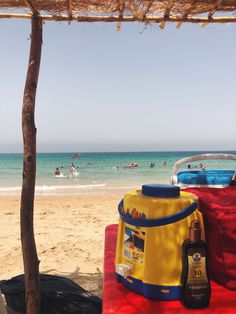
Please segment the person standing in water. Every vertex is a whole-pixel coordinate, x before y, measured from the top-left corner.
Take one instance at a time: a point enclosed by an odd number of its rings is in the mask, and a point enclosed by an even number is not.
[[[72,165],[70,167],[70,172],[72,177],[78,177],[79,174],[77,170],[78,167],[75,166],[73,162]]]
[[[57,167],[55,171],[55,175],[60,175],[60,171],[58,167]]]

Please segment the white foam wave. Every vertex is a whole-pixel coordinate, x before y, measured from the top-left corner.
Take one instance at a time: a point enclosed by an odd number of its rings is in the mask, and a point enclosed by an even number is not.
[[[43,191],[47,190],[50,191],[61,189],[59,190],[70,189],[92,189],[98,187],[102,187],[106,186],[106,183],[101,183],[103,184],[97,184],[79,185],[61,185],[47,186],[45,185],[41,186],[37,186],[35,187],[36,191]]]
[[[98,184],[88,184],[70,185],[36,185],[35,188],[36,191],[50,191],[70,189],[90,189],[102,187],[106,186],[106,183],[102,183]],[[0,187],[0,192],[8,192],[17,191],[21,191],[21,186],[3,186],[5,187]]]
[[[10,187],[0,187],[0,192],[7,192],[10,191],[8,192],[13,191],[20,191],[21,190],[21,186],[14,186]]]
[[[54,185],[50,186],[46,185],[38,186],[35,187],[35,191],[54,191],[58,190],[79,189],[92,189],[106,186],[106,183],[102,183],[100,184],[74,185]],[[12,186],[10,187],[0,187],[0,192],[14,192],[21,191],[22,187],[20,186]]]

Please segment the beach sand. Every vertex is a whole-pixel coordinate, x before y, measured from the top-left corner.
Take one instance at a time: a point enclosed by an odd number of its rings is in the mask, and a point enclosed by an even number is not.
[[[104,251],[104,235],[105,227],[110,224],[117,223],[119,218],[117,210],[117,206],[123,195],[117,195],[113,196],[109,195],[91,195],[87,196],[36,196],[34,210],[34,229],[38,255],[40,262],[39,268],[41,273],[57,274],[71,279],[86,289],[101,297],[102,293],[103,261]],[[0,196],[1,221],[0,242],[0,280],[7,279],[23,273],[23,265],[20,236],[20,196]]]

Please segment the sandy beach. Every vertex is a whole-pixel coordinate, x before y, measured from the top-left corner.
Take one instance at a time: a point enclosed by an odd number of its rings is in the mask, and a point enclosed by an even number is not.
[[[90,195],[92,196],[36,196],[35,201],[35,214],[34,216],[35,236],[41,273],[55,274],[68,277],[78,283],[86,289],[100,296],[102,295],[103,258],[104,248],[104,231],[106,226],[113,223],[117,223],[119,218],[117,210],[117,206],[122,195],[109,196],[111,195],[100,196]],[[0,280],[7,279],[20,274],[23,272],[23,266],[20,237],[20,196],[4,196],[0,197],[1,218],[0,247]]]

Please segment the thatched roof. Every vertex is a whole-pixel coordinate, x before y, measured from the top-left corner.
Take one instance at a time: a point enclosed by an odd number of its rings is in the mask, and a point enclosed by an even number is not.
[[[171,21],[176,22],[212,23],[219,22],[235,22],[236,0],[146,0],[0,0],[0,18],[8,18],[12,17],[21,18],[31,18],[32,14],[37,14],[46,20],[64,20],[68,21],[72,20],[93,22],[94,21],[99,21],[112,22],[116,21],[159,22]]]

